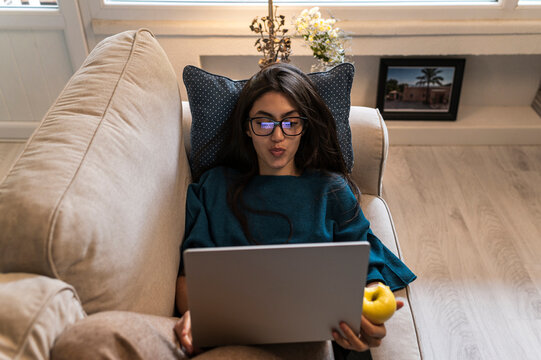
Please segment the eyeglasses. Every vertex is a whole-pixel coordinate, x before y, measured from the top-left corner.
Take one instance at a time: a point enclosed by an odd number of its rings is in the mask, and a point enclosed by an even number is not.
[[[304,130],[305,126],[305,122],[307,118],[298,116],[300,117],[289,117],[285,118],[280,121],[276,121],[270,118],[266,117],[256,117],[248,119],[253,133],[258,136],[268,136],[272,134],[276,126],[279,126],[284,134],[284,135],[289,136],[296,136],[301,135]]]

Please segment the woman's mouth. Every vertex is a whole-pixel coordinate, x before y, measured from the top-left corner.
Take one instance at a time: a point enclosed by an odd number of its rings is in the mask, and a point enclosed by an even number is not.
[[[281,148],[273,148],[269,150],[274,157],[279,157],[283,155],[285,153],[285,149]]]

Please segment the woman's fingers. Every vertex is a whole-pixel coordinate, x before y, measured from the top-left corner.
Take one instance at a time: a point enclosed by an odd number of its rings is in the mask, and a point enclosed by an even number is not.
[[[401,300],[396,300],[396,304],[397,306],[396,310],[397,310],[401,309],[404,305],[404,302]]]
[[[334,330],[332,333],[334,339],[337,344],[346,349],[355,350],[355,346],[351,344],[348,340],[341,335],[338,331]],[[361,346],[356,351],[364,351],[368,349],[369,348],[367,344],[361,342]]]
[[[186,341],[187,350],[189,351],[189,354],[195,355],[200,353],[203,351],[199,348],[194,346],[193,344],[193,340],[191,322],[191,316],[189,311],[188,310],[185,314],[186,319],[185,321],[183,330],[184,338]]]
[[[175,325],[174,329],[177,336],[183,349],[185,350],[187,354],[192,354],[194,351],[192,339],[191,328],[191,320],[190,315],[188,310],[182,317]]]
[[[363,316],[361,318],[361,336],[370,347],[377,347],[381,345],[382,340],[386,335],[386,329],[384,324],[375,324],[371,322]]]
[[[334,339],[338,344],[344,348],[360,352],[368,350],[370,346],[364,339],[359,338],[347,324],[342,322],[340,324],[340,328],[344,336],[340,335],[338,331],[334,330],[332,333]]]
[[[180,343],[181,340],[181,332],[183,325],[184,320],[185,319],[181,318],[175,323],[174,330],[175,334]]]
[[[368,337],[378,339],[383,339],[386,335],[386,329],[384,324],[375,324],[368,320],[365,316],[361,316],[361,333],[365,333]]]
[[[193,343],[191,329],[191,319],[190,312],[188,311],[184,314],[183,318],[185,318],[184,324],[182,330],[183,342],[186,349],[189,354],[193,353],[194,349],[193,348]]]

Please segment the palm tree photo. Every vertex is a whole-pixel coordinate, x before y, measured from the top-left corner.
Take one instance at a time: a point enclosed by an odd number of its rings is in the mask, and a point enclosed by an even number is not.
[[[442,86],[443,77],[439,76],[442,70],[435,68],[425,68],[420,71],[424,74],[417,77],[418,80],[416,84],[420,86],[426,85],[426,96],[424,101],[425,105],[430,103],[429,99],[430,93],[430,85],[435,85]]]

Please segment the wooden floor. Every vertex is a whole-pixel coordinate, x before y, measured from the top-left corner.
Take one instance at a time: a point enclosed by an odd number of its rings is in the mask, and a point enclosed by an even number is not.
[[[391,147],[384,179],[384,194],[392,213],[404,257],[419,278],[411,285],[412,303],[423,353],[425,359],[541,359],[541,146],[501,147],[417,147]]]
[[[404,257],[419,278],[410,287],[414,312],[419,332],[424,359],[436,360],[501,359],[541,359],[541,146],[493,147],[441,147],[391,147],[384,178],[384,196],[392,212]],[[23,147],[23,143],[0,143],[0,180]]]

